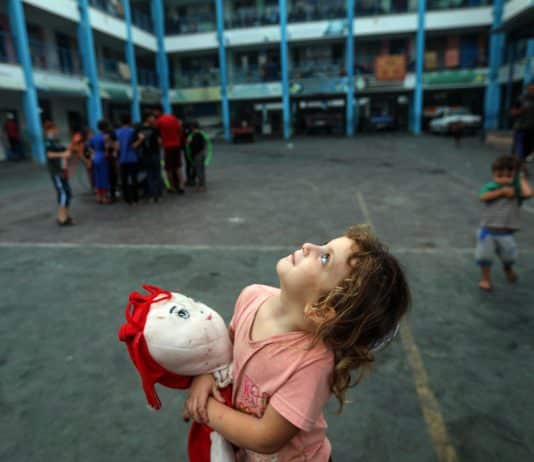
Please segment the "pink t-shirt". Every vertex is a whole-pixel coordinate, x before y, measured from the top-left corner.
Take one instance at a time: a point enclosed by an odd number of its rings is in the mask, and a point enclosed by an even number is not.
[[[248,450],[239,450],[238,461],[257,462],[290,462],[304,461],[327,462],[331,451],[330,443],[326,436],[327,425],[322,412],[331,394],[329,385],[334,363],[333,353],[321,344],[309,350],[311,336],[303,332],[292,332],[275,336],[259,341],[251,341],[251,329],[258,309],[270,296],[279,293],[279,289],[262,285],[250,285],[242,291],[236,303],[235,312],[230,326],[234,333],[234,377],[233,400],[235,408],[261,418],[269,404],[283,417],[301,430],[295,437],[276,454],[264,455]]]

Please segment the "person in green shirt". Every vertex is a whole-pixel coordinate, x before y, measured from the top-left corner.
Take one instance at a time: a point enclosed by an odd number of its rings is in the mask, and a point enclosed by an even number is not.
[[[503,269],[509,282],[514,283],[518,278],[513,268],[517,255],[517,246],[514,235],[520,228],[520,206],[523,200],[532,197],[534,193],[533,189],[519,169],[519,161],[513,156],[502,156],[494,161],[492,165],[492,181],[484,185],[481,190],[479,196],[482,206],[482,213],[479,230],[477,232],[477,242],[475,252],[475,257],[483,275],[478,286],[483,290],[488,291],[492,290],[491,275],[491,267],[495,253],[498,255],[503,265]]]

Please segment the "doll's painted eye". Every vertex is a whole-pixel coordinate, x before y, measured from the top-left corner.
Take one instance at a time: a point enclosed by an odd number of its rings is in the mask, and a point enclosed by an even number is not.
[[[190,318],[190,314],[188,310],[183,308],[179,309],[178,310],[176,306],[174,306],[170,309],[169,313],[172,314],[176,313],[178,317],[182,318],[183,319],[188,319]]]
[[[188,310],[184,309],[180,309],[178,312],[178,316],[183,319],[189,319],[190,315]]]
[[[320,259],[321,263],[323,266],[327,264],[330,258],[330,255],[328,253],[320,255]]]

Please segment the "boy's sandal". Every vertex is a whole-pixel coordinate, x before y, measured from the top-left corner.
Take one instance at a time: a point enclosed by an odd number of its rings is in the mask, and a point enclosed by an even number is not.
[[[493,288],[491,284],[487,286],[480,283],[479,284],[479,288],[484,291],[490,293],[488,292],[492,292]]]
[[[74,220],[70,217],[66,217],[68,218],[63,221],[57,219],[57,224],[60,226],[68,226],[75,225],[75,224]]]

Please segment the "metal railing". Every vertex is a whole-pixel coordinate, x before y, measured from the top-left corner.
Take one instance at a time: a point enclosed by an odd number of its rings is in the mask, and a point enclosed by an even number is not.
[[[9,47],[12,42],[9,32],[4,31],[0,29],[0,62],[5,63],[16,63],[17,61],[16,53],[13,47]]]
[[[322,78],[328,78],[339,77],[345,75],[344,61],[335,61],[319,63],[315,62],[306,62],[291,66],[290,71],[290,78],[293,79]]]
[[[268,6],[261,9],[250,7],[239,8],[232,12],[231,16],[227,17],[225,20],[225,28],[229,29],[234,28],[242,28],[267,25],[275,25],[279,23],[279,13],[278,6]]]
[[[138,75],[138,80],[140,85],[157,87],[159,86],[157,73],[153,69],[138,67],[137,71]]]
[[[122,82],[129,82],[130,79],[126,76],[121,74],[119,67],[120,60],[115,59],[111,58],[104,58],[100,60],[100,74],[104,79],[109,80],[118,80]],[[121,63],[124,64],[126,67],[126,63]]]
[[[219,70],[215,68],[210,69],[188,70],[182,71],[175,76],[175,86],[178,88],[194,88],[215,86],[219,85]]]
[[[153,26],[152,17],[147,13],[143,11],[136,8],[132,8],[131,13],[132,20],[132,24],[148,32],[153,33]]]
[[[115,17],[123,19],[124,17],[124,13],[121,2],[120,0],[89,0],[89,5],[105,13]]]
[[[198,15],[189,15],[179,18],[173,18],[167,17],[165,28],[167,34],[184,34],[206,32],[210,32],[216,30],[216,21],[215,14],[202,14]]]
[[[437,10],[457,8],[464,8],[484,6],[492,5],[492,0],[427,0],[427,10]]]

